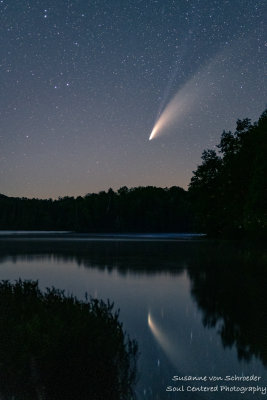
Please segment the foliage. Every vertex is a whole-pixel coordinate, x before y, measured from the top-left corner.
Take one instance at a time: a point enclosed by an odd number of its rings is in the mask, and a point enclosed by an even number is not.
[[[149,186],[129,189],[123,186],[116,193],[111,189],[107,192],[103,191],[97,194],[89,194],[83,197],[66,197],[55,200],[45,200],[16,198],[0,196],[0,229],[17,230],[65,230],[85,232],[165,232],[189,231],[191,222],[187,192],[180,187],[160,188]]]
[[[3,399],[42,399],[47,400],[90,399],[95,400],[108,399],[121,400],[133,398],[132,386],[135,380],[137,346],[135,342],[125,338],[122,325],[118,320],[118,313],[112,313],[113,304],[107,303],[94,299],[84,302],[78,301],[74,296],[65,296],[64,292],[52,288],[43,293],[39,290],[37,282],[20,280],[13,284],[8,281],[1,281],[0,286],[0,393]]]
[[[203,161],[194,173],[189,188],[189,192],[191,199],[197,227],[214,236],[238,237],[247,236],[266,236],[266,206],[267,146],[267,111],[265,111],[257,122],[252,125],[249,119],[237,120],[236,132],[223,132],[220,143],[218,147],[220,155],[214,150],[205,150],[202,157]]]

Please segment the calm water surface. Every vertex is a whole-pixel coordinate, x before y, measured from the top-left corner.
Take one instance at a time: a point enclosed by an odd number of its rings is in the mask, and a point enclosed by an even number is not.
[[[214,386],[243,387],[256,386],[266,387],[267,343],[266,289],[267,285],[266,256],[262,250],[231,243],[213,242],[187,236],[127,236],[111,237],[62,234],[54,235],[32,233],[29,238],[23,235],[0,236],[0,279],[38,279],[41,288],[54,286],[83,299],[86,292],[94,297],[109,299],[115,303],[115,309],[120,309],[120,319],[131,338],[135,338],[139,344],[138,379],[136,390],[138,399],[257,399],[266,397],[259,391],[255,393],[225,392],[187,392],[187,383],[171,381],[173,376],[219,377],[255,375],[261,377],[260,382],[195,382],[189,386]],[[171,392],[165,388],[176,386],[185,391]]]

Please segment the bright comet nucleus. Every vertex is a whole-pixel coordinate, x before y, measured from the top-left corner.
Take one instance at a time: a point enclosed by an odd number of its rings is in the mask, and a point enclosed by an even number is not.
[[[149,140],[152,140],[156,134],[157,130],[157,125],[155,125],[150,135]]]

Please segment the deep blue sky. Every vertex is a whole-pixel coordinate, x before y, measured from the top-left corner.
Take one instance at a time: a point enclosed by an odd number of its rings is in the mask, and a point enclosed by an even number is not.
[[[91,0],[0,0],[0,38],[1,42],[0,73],[1,86],[0,97],[0,193],[12,196],[38,197],[42,198],[84,194],[124,186],[154,185],[163,187],[177,185],[186,188],[205,148],[213,148],[219,141],[222,130],[234,130],[236,119],[248,117],[256,121],[266,106],[266,71],[264,67],[267,49],[265,0]],[[189,107],[183,109],[173,126],[156,139],[148,140],[157,116],[177,92],[181,102],[188,96],[192,99]]]

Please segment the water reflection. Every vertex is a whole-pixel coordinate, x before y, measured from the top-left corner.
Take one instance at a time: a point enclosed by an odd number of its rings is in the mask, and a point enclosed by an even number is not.
[[[203,323],[205,327],[215,327],[220,335],[224,347],[236,346],[239,359],[250,361],[253,355],[257,357],[267,366],[267,280],[266,257],[262,248],[236,247],[218,245],[207,253],[200,250],[197,258],[192,259],[188,270],[191,281],[191,292],[203,314]]]
[[[165,353],[168,358],[172,363],[175,367],[177,364],[177,360],[179,360],[179,357],[178,346],[180,344],[174,341],[171,341],[167,334],[162,328],[155,320],[152,316],[150,312],[148,314],[148,325],[153,335]]]
[[[176,247],[173,242],[136,242],[108,242],[98,241],[94,242],[74,241],[19,241],[0,241],[0,263],[5,261],[6,257],[12,257],[13,262],[20,260],[26,260],[33,261],[37,259],[48,260],[54,259],[59,261],[70,262],[75,262],[80,266],[91,268],[106,269],[111,271],[114,267],[122,274],[129,272],[143,272],[149,274],[153,274],[159,271],[176,271],[183,270],[187,261],[191,247],[189,243],[185,242],[176,242],[184,245]]]
[[[56,264],[64,266],[58,275],[63,284],[69,280],[74,280],[78,265],[81,279],[89,279],[94,289],[91,294],[102,296],[108,292],[119,308],[121,303],[128,312],[122,312],[123,319],[133,331],[134,336],[143,341],[143,353],[148,355],[143,359],[140,373],[142,375],[144,391],[139,388],[139,398],[164,399],[172,398],[176,395],[164,393],[164,388],[172,375],[191,373],[202,375],[211,371],[216,375],[226,372],[230,374],[229,368],[238,369],[238,364],[234,362],[236,352],[241,363],[240,374],[245,370],[245,364],[251,367],[252,372],[256,371],[255,357],[267,366],[267,295],[266,291],[267,283],[266,254],[261,247],[242,245],[237,243],[202,241],[146,242],[106,242],[50,240],[34,241],[0,241],[0,274],[11,259],[13,263],[35,266],[39,263],[50,267],[49,274]],[[189,399],[198,399],[197,395],[191,393]],[[34,273],[34,267],[30,267],[28,274]],[[181,399],[186,398],[186,394],[179,395]],[[153,341],[154,350],[150,350]],[[223,346],[225,350],[219,350]]]

